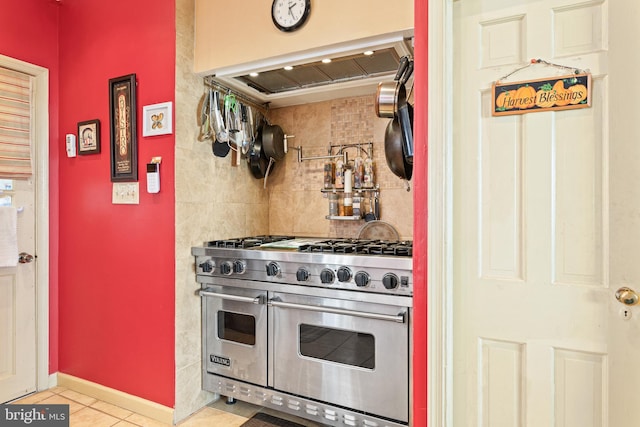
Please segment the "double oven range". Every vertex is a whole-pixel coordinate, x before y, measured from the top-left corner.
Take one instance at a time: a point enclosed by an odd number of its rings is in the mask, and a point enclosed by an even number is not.
[[[408,425],[410,420],[412,285],[412,241],[392,242],[373,240],[306,238],[286,236],[256,236],[243,238],[213,241],[192,248],[202,306],[203,389],[225,396],[286,412],[323,424],[335,426],[398,427]]]

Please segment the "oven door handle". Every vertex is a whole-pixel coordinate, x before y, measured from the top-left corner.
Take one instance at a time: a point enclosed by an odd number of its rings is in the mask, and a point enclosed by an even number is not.
[[[406,312],[402,312],[397,315],[389,315],[337,308],[322,306],[318,306],[284,302],[274,299],[268,301],[269,306],[285,308],[297,309],[327,313],[341,314],[366,318],[371,319],[397,322],[398,323],[405,323]]]
[[[220,293],[209,292],[204,290],[200,290],[198,294],[202,297],[215,297],[227,300],[242,302],[246,302],[256,304],[265,304],[266,296],[264,295],[260,295],[257,297],[248,297],[236,295]]]

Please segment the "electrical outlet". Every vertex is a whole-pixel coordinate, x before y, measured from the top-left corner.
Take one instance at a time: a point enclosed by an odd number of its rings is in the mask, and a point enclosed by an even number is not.
[[[127,183],[113,183],[112,194],[112,204],[139,204],[139,182],[129,182]]]

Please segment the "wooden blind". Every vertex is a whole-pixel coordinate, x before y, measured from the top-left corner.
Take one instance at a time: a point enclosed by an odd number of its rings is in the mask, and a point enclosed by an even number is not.
[[[31,76],[22,73],[0,67],[0,178],[24,179],[32,175],[31,145]]]

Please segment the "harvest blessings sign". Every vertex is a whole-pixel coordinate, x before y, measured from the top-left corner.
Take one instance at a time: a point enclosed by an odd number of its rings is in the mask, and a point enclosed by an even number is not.
[[[507,83],[497,83],[493,84],[492,109],[492,116],[519,114],[533,112],[585,108],[591,106],[591,75],[586,73],[558,77]]]

